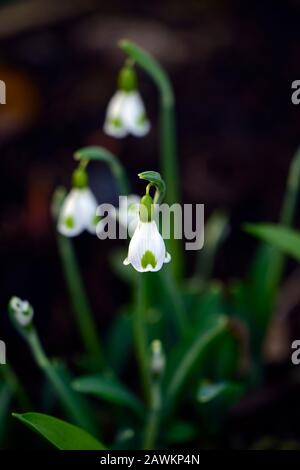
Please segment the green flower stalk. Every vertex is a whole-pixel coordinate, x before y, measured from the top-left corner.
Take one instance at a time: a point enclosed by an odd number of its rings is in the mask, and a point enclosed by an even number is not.
[[[61,377],[46,355],[39,338],[33,323],[33,318],[34,312],[32,307],[28,301],[23,301],[17,297],[12,297],[8,306],[9,315],[15,327],[27,343],[37,364],[44,373],[56,391],[61,403],[69,416],[76,424],[92,432],[95,432],[95,427],[93,421],[80,402],[77,398],[75,393]]]
[[[154,449],[161,420],[162,404],[162,399],[161,384],[165,369],[166,360],[161,341],[155,340],[151,343],[150,350],[150,363],[151,385],[151,391],[149,411],[145,429],[144,438],[143,449]]]
[[[102,367],[104,363],[100,338],[97,332],[97,328],[85,289],[76,257],[72,243],[70,239],[58,232],[57,240],[59,251],[66,281],[79,333],[91,363],[97,365],[97,368]],[[54,194],[52,204],[52,211],[55,221],[59,213],[61,214],[61,208],[65,199],[65,193],[64,189],[58,189]]]
[[[118,78],[118,89],[111,99],[108,106],[104,126],[104,130],[107,134],[116,138],[122,138],[130,134],[140,138],[144,136],[150,131],[150,124],[147,118],[145,108],[142,99],[138,90],[137,78],[136,73],[131,63],[123,67],[120,72]]]
[[[170,205],[180,201],[178,160],[177,157],[177,141],[175,119],[175,100],[172,85],[166,72],[153,56],[134,43],[128,40],[121,40],[119,44],[120,48],[128,55],[130,59],[146,71],[147,74],[151,77],[158,89],[160,96],[160,149],[161,171],[164,176],[168,190],[166,194],[166,202]],[[173,261],[172,265],[174,274],[177,278],[181,278],[183,269],[183,263],[182,248],[179,241],[173,238],[168,243],[173,254]]]

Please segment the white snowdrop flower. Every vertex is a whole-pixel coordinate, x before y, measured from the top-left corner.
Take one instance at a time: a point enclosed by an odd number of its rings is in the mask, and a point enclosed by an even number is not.
[[[159,271],[164,263],[170,262],[171,258],[170,254],[166,250],[165,244],[163,239],[157,228],[156,222],[153,220],[149,222],[145,222],[139,221],[138,225],[130,242],[128,252],[128,257],[124,260],[124,264],[127,265],[131,264],[137,271],[142,272],[153,271],[151,272]]]
[[[133,68],[126,66],[128,67],[123,67],[119,75],[119,88],[110,100],[107,110],[104,127],[104,130],[107,134],[117,138],[121,138],[131,134],[137,137],[145,136],[150,131],[150,124],[147,118],[145,108],[141,96],[137,89],[137,81],[136,74]]]
[[[139,220],[139,209],[141,198],[137,195],[130,195],[123,199],[120,198],[120,203],[119,208],[117,211],[117,217],[119,222],[123,227],[127,229],[131,238],[134,233],[137,227]]]
[[[171,258],[170,254],[167,253],[164,241],[157,227],[155,220],[152,220],[152,215],[153,203],[152,199],[149,195],[145,195],[141,200],[140,209],[140,219],[129,245],[128,255],[124,262],[125,266],[131,264],[137,271],[142,272],[152,271],[153,272],[159,271],[164,263],[170,262]]]
[[[130,195],[128,196],[119,196],[119,207],[117,208],[113,206],[109,207],[106,206],[103,210],[107,215],[100,220],[97,225],[97,230],[96,232],[99,238],[102,239],[102,235],[105,231],[107,234],[107,229],[111,221],[114,224],[118,221],[122,227],[124,238],[127,238],[127,232],[131,238],[138,224],[139,220],[139,215],[140,197],[136,195]],[[115,225],[114,225],[112,233],[116,234],[116,229]]]
[[[96,225],[99,220],[96,215],[97,205],[96,199],[88,186],[88,180],[86,171],[80,167],[73,174],[73,187],[65,199],[60,211],[57,228],[60,233],[65,236],[72,237],[76,236],[86,230],[94,235],[96,232]]]
[[[13,316],[15,321],[17,322],[19,326],[25,327],[31,324],[33,317],[34,312],[32,307],[27,300],[24,300],[24,301],[17,297],[12,297],[9,304],[9,309]]]

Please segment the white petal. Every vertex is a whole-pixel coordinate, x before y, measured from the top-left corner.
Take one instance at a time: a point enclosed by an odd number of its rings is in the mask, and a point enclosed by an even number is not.
[[[81,189],[77,189],[73,188],[69,193],[65,199],[62,206],[59,216],[57,228],[59,232],[63,235],[71,237],[79,235],[83,231],[85,227],[84,221],[80,210],[78,210],[80,201]]]
[[[128,230],[130,236],[131,238],[136,229],[139,221],[139,211],[140,197],[137,195],[129,195],[124,201],[122,198],[119,208],[116,212],[117,212],[117,217],[121,225]]]
[[[155,221],[147,222],[142,222],[140,221],[134,234],[129,244],[128,257],[124,262],[124,264],[131,264],[137,271],[142,272],[150,271],[154,272],[160,270],[163,264],[168,257],[166,257],[166,253],[165,244],[163,239],[159,232]]]
[[[89,188],[81,189],[81,194],[79,200],[79,210],[81,214],[81,217],[83,221],[85,229],[94,235],[96,232],[96,227],[97,223],[95,223],[97,206],[98,206],[97,201],[91,190]]]
[[[150,129],[150,124],[148,120],[147,120],[145,108],[142,99],[138,91],[134,91],[128,93],[122,105],[122,118],[124,122],[125,127],[128,132],[138,137],[142,137],[148,133]]]
[[[164,258],[164,263],[169,263],[171,260],[171,255],[167,252],[166,251],[165,260]]]
[[[121,138],[126,136],[128,132],[124,124],[123,116],[123,109],[125,101],[126,101],[127,93],[119,90],[114,94],[109,103],[108,106],[105,119],[104,128],[105,133],[109,135],[117,138]]]

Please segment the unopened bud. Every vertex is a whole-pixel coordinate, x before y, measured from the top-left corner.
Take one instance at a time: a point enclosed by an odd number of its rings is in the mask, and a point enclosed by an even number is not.
[[[16,297],[12,297],[9,303],[9,311],[15,321],[18,325],[22,327],[26,327],[30,325],[32,321],[34,312],[33,308],[27,300],[21,300],[20,298]]]
[[[165,367],[165,357],[161,341],[159,340],[154,340],[151,344],[151,356],[150,365],[151,371],[154,376],[160,376],[164,373]]]

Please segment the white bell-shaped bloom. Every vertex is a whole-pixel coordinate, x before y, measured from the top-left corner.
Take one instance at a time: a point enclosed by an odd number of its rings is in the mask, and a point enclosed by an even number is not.
[[[147,134],[150,129],[150,124],[146,116],[145,108],[141,96],[137,90],[128,91],[122,90],[118,90],[113,96],[110,101],[107,110],[104,127],[104,131],[109,135],[118,138],[122,138],[129,134],[131,134],[137,137],[141,137]]]
[[[133,195],[126,196],[126,201],[125,198],[123,203],[123,198],[121,199],[119,207],[117,211],[117,217],[120,224],[127,229],[131,238],[134,233],[136,229],[139,222],[139,214],[140,200],[141,198],[137,195]]]
[[[170,254],[166,250],[164,240],[159,232],[155,221],[153,220],[149,222],[144,222],[140,220],[129,245],[128,256],[124,261],[125,266],[131,264],[137,271],[142,272],[153,271],[151,272],[159,271],[164,263],[170,262],[171,258]]]
[[[63,235],[71,237],[76,236],[85,230],[93,234],[96,234],[96,227],[98,220],[96,214],[97,202],[92,192],[88,187],[82,188],[72,188],[64,201],[60,212],[57,229]]]

